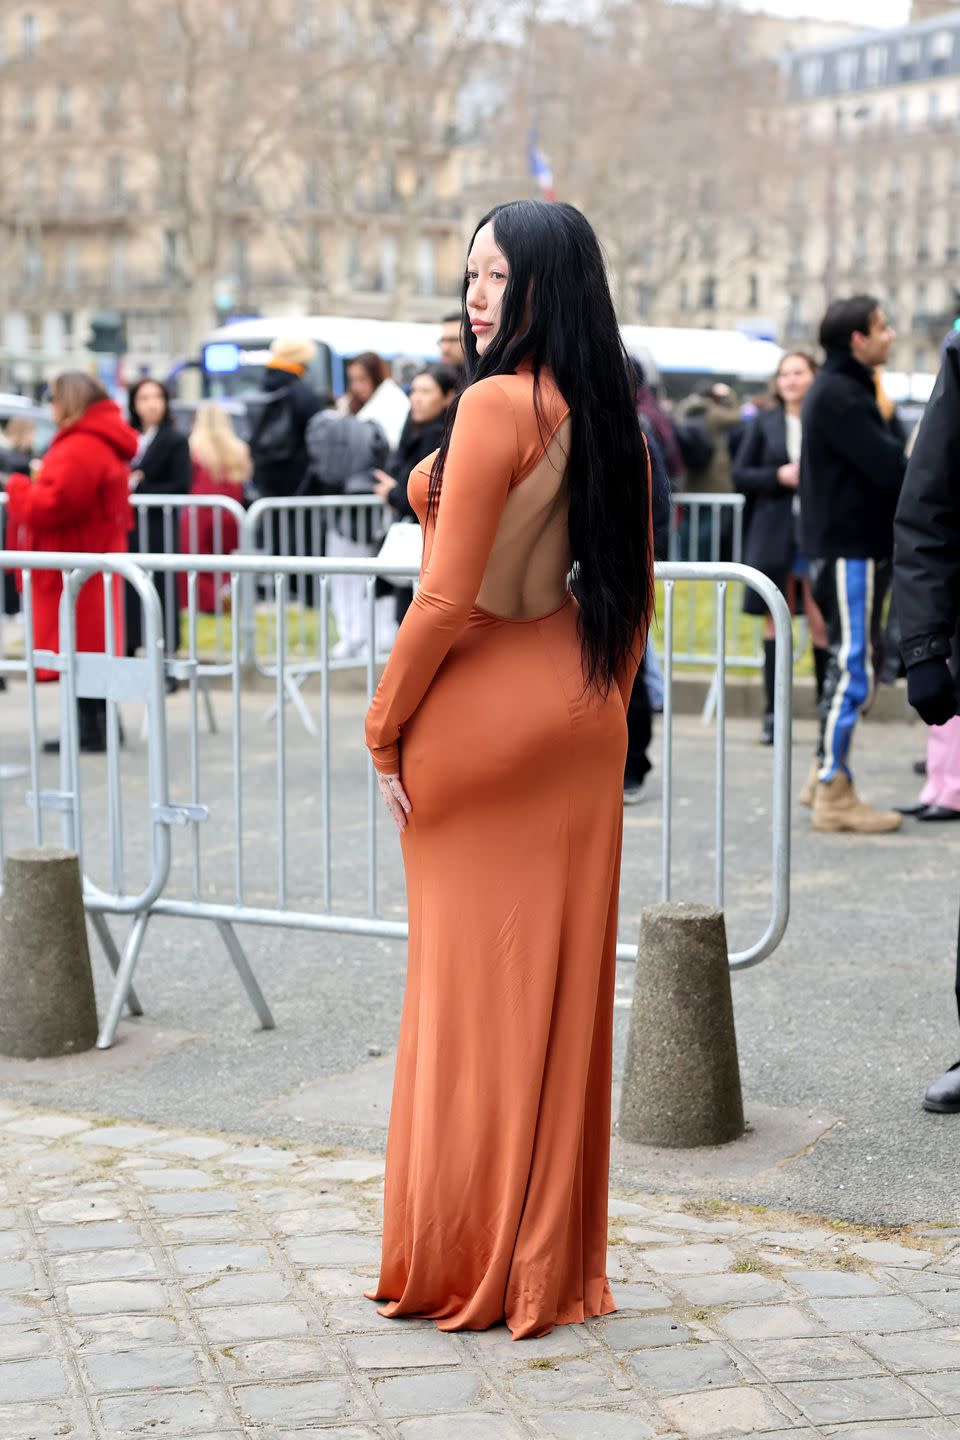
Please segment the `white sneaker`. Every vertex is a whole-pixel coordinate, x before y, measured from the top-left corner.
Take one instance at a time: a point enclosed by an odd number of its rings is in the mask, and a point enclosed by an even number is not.
[[[623,802],[625,806],[631,806],[642,802],[643,798],[643,791],[641,785],[625,785],[623,793]]]
[[[329,653],[330,659],[336,661],[348,659],[355,657],[359,652],[359,647],[353,642],[343,639],[334,644]]]

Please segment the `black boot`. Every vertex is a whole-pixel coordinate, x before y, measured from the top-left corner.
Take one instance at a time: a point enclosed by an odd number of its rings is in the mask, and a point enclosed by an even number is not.
[[[926,1110],[937,1113],[950,1114],[960,1113],[960,1061],[952,1066],[936,1081],[928,1087],[924,1099],[923,1105]]]
[[[77,701],[78,715],[78,748],[81,753],[106,753],[107,747],[106,700],[82,698]],[[44,741],[43,749],[46,754],[57,754],[60,750],[60,740]],[[123,744],[124,738],[121,726],[119,743]]]
[[[813,651],[816,691],[816,697],[818,708],[821,702],[829,662],[829,648],[813,646]]]
[[[760,742],[765,745],[774,744],[775,672],[776,640],[764,640],[764,676],[765,708]]]

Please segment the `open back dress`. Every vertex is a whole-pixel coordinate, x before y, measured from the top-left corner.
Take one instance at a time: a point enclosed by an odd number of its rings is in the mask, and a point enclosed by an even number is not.
[[[400,775],[413,807],[402,840],[409,906],[409,957],[388,1138],[382,1263],[376,1298],[385,1316],[430,1316],[442,1330],[481,1329],[505,1321],[517,1339],[615,1310],[606,1275],[612,1031],[627,702],[644,640],[638,636],[633,660],[606,695],[585,686],[575,599],[566,584],[570,568],[566,460],[571,422],[567,405],[550,375],[525,371],[475,382],[460,398],[435,513],[426,517],[431,455],[412,472],[408,492],[426,535],[420,582],[367,716],[366,738],[378,772]]]

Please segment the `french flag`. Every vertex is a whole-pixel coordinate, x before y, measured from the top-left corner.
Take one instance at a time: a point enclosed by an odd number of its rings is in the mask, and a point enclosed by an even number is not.
[[[539,148],[535,131],[531,131],[529,138],[529,173],[537,181],[543,197],[546,201],[555,202],[557,197],[552,169],[548,160],[543,151]]]

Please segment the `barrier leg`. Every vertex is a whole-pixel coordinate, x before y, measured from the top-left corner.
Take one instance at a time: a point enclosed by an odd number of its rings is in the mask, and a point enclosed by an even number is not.
[[[104,916],[101,912],[93,911],[88,916],[113,973],[116,978],[122,959]],[[127,1008],[131,1015],[140,1016],[144,1013],[132,984],[128,987]]]
[[[274,1019],[250,964],[231,924],[225,921],[216,921],[217,928],[226,947],[231,960],[264,1029],[272,1029],[276,1028]]]
[[[208,731],[211,735],[219,733],[209,684],[206,678],[201,676],[198,682],[203,700],[208,727]]]
[[[124,1005],[128,999],[134,973],[139,957],[150,916],[149,911],[143,911],[135,917],[124,947],[107,1013],[97,1039],[97,1048],[103,1049],[110,1048],[113,1044],[117,1027]]]
[[[701,904],[668,902],[645,907],[642,914],[631,1019],[619,1121],[621,1137],[637,1144],[677,1147],[717,1146],[737,1139],[745,1132],[723,911]]]
[[[296,677],[285,675],[284,680],[284,691],[287,699],[292,702],[307,733],[313,738],[317,738],[319,733],[301,693],[302,688],[308,677],[306,673]],[[277,706],[274,701],[264,715],[264,724],[269,725],[276,718]]]

